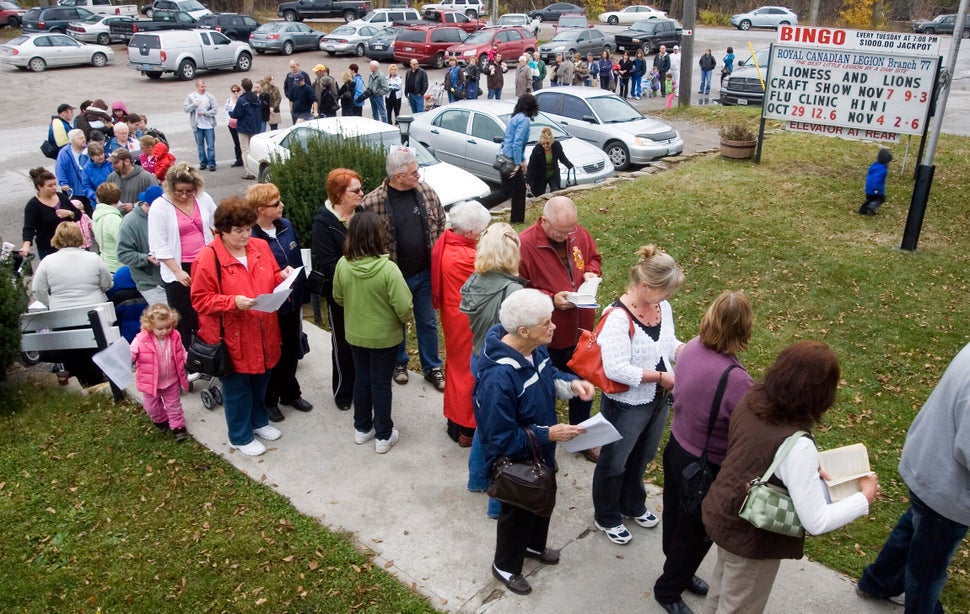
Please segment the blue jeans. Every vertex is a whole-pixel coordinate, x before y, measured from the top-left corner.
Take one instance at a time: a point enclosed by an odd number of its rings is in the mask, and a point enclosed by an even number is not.
[[[220,378],[222,386],[225,413],[230,443],[237,446],[245,445],[253,441],[253,429],[268,425],[268,417],[264,400],[271,373],[268,371],[260,374],[234,374]]]
[[[201,169],[209,166],[216,167],[215,148],[214,142],[215,140],[215,132],[214,128],[195,128],[194,135],[198,150],[199,162]]]
[[[635,97],[642,97],[642,83],[643,75],[633,75],[632,80],[632,88],[631,95]]]
[[[374,428],[376,439],[387,440],[392,435],[393,423],[391,416],[392,394],[391,385],[397,347],[373,349],[351,345],[350,346],[354,361],[355,369],[354,404],[354,429],[365,434]]]
[[[646,512],[643,478],[647,466],[654,457],[664,430],[668,409],[665,397],[657,397],[651,402],[640,405],[631,405],[613,400],[604,394],[601,398],[600,413],[622,434],[622,439],[602,447],[594,473],[592,487],[595,520],[603,527],[613,527],[621,524],[623,515],[634,517]]]
[[[713,71],[711,70],[701,70],[701,81],[699,91],[698,93],[710,93],[711,80]]]
[[[469,82],[466,86],[466,100],[476,100],[479,94],[479,87],[478,83],[474,82]]]
[[[487,99],[501,100],[501,92],[502,92],[501,88],[488,88],[487,93]]]
[[[413,308],[417,337],[419,356],[422,369],[426,375],[432,369],[441,367],[442,361],[439,355],[438,330],[435,311],[432,306],[431,293],[431,273],[430,267],[405,279],[412,294]],[[409,361],[405,340],[399,345],[398,364],[407,365]]]
[[[419,113],[425,111],[425,100],[423,95],[412,94],[408,94],[407,97],[408,102],[411,109],[412,113]]]
[[[369,98],[372,112],[372,119],[377,120],[387,124],[387,116],[385,104],[383,96],[375,95]]]
[[[905,593],[905,610],[907,614],[943,614],[939,598],[947,579],[947,568],[956,550],[966,535],[968,527],[937,514],[910,491],[910,508],[904,513],[887,539],[875,562],[867,567],[858,583],[858,587],[868,594],[878,598],[887,598]]]

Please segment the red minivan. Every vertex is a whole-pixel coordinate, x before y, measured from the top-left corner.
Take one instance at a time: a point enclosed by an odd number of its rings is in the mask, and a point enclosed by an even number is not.
[[[407,27],[400,31],[395,41],[394,54],[395,60],[408,66],[411,59],[416,59],[422,65],[430,65],[437,69],[445,66],[446,49],[461,43],[467,37],[467,33],[459,27],[424,25]]]

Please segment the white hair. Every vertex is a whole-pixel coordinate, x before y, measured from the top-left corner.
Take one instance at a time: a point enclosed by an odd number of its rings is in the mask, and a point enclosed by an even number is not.
[[[368,62],[371,67],[379,67],[379,62],[375,60],[375,61]]]
[[[527,54],[522,54],[519,58],[519,62],[522,63],[528,63],[531,57]]]
[[[75,128],[70,130],[67,135],[69,141],[73,141],[77,136],[83,136],[83,130]]]
[[[535,289],[523,289],[511,294],[502,302],[499,313],[499,319],[506,332],[513,333],[520,327],[529,327],[537,325],[541,320],[552,315],[553,311],[553,303],[550,297]]]
[[[406,173],[409,166],[413,163],[417,162],[416,156],[411,152],[402,148],[392,152],[387,156],[385,166],[386,173],[388,178],[392,178],[399,173]]]
[[[453,231],[461,235],[472,234],[476,236],[480,235],[486,228],[490,222],[491,216],[486,208],[477,201],[473,200],[458,202],[450,208],[448,217]]]

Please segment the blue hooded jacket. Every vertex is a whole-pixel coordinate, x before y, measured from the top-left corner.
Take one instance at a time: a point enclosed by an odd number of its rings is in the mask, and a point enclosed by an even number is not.
[[[254,224],[251,231],[252,236],[263,240],[267,242],[278,264],[281,269],[291,266],[295,268],[303,266],[301,247],[296,233],[290,221],[284,218],[273,221],[277,232],[275,238],[271,238],[259,225]],[[306,276],[305,270],[300,272],[299,277],[293,282],[291,294],[279,309],[279,313],[287,313],[302,308],[305,291]]]

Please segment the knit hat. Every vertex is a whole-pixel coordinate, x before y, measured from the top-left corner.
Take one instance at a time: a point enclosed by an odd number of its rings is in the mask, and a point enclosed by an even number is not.
[[[163,190],[160,186],[154,185],[149,187],[144,191],[138,194],[137,198],[139,202],[145,202],[151,204],[154,200],[163,195]]]

